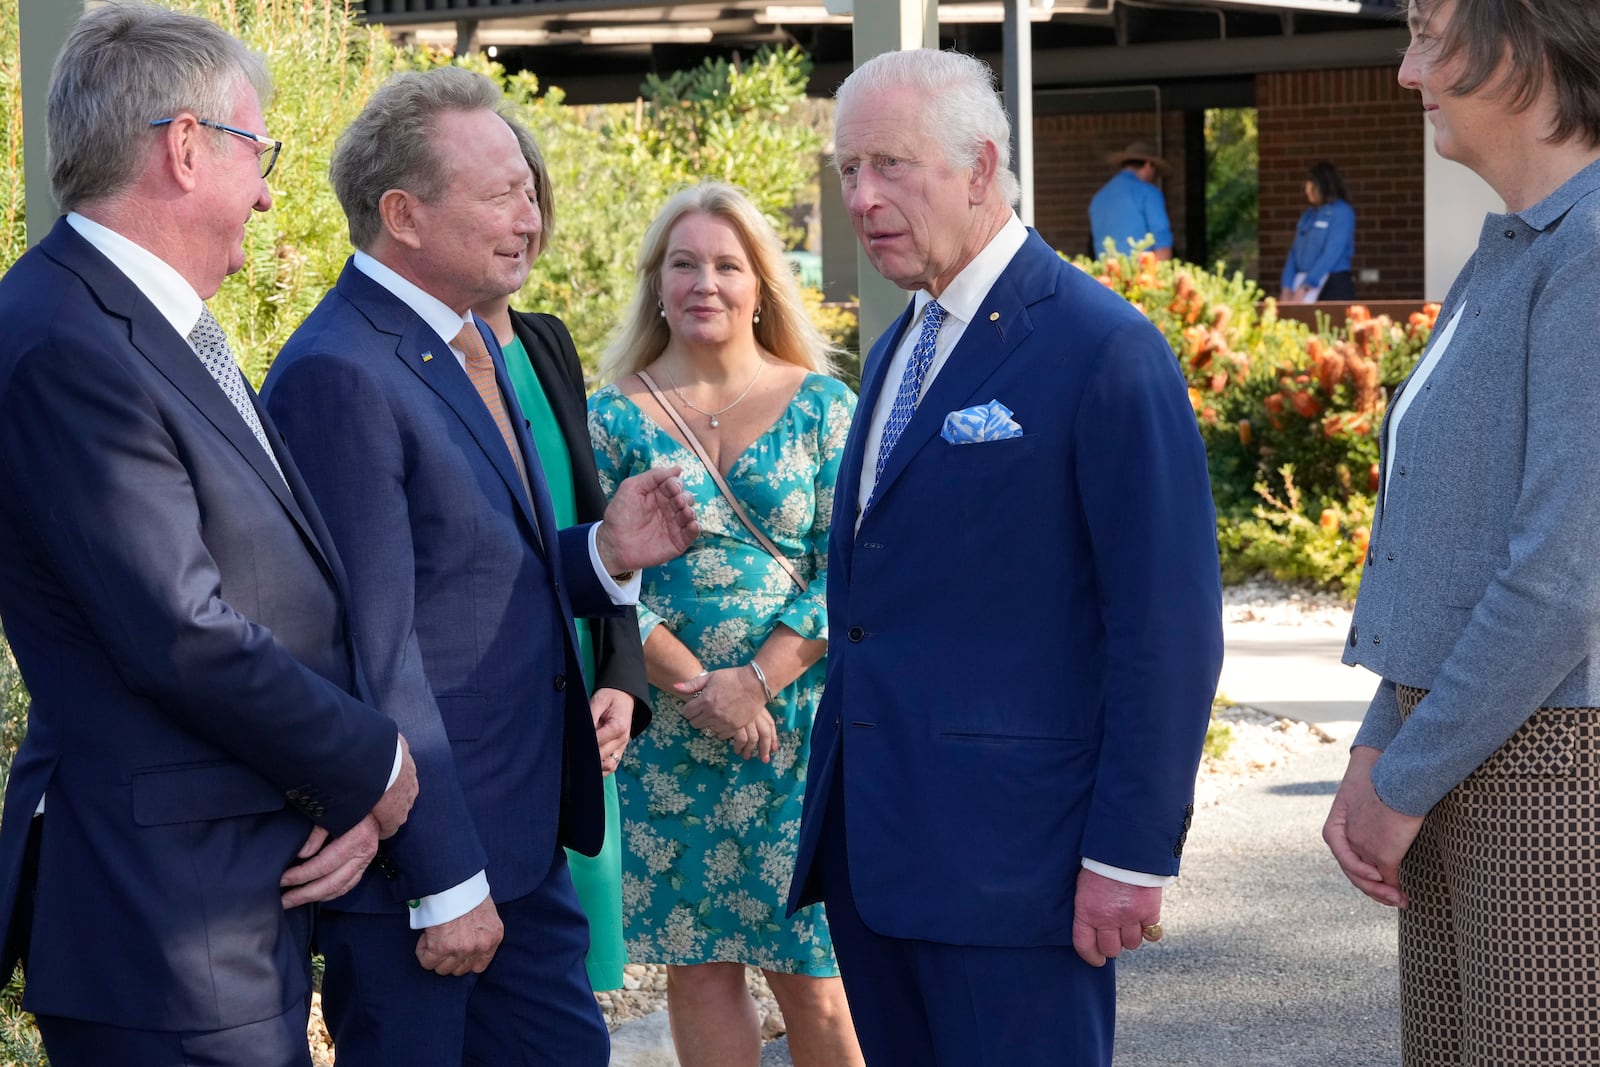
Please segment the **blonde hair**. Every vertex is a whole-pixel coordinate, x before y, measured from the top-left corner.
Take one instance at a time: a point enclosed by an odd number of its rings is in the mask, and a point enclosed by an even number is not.
[[[682,190],[671,197],[647,230],[636,269],[636,291],[623,316],[621,324],[599,360],[599,382],[611,383],[643,369],[664,351],[671,338],[669,326],[659,313],[661,271],[671,231],[684,216],[699,213],[730,223],[748,252],[759,284],[759,322],[753,326],[756,343],[780,359],[816,373],[834,375],[834,357],[842,351],[830,343],[807,315],[798,283],[772,227],[743,192],[722,182],[708,182]]]

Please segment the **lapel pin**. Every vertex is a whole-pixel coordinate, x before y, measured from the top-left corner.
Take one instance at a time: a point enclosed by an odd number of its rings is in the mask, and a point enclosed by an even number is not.
[[[991,312],[988,319],[992,322],[998,321],[1000,317],[998,312]]]
[[[431,361],[434,357],[431,351],[422,354],[421,358],[424,363]]]

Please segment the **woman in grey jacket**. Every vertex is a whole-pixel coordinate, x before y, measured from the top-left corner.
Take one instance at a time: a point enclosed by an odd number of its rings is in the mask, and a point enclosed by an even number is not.
[[[1440,154],[1474,169],[1505,201],[1507,213],[1488,215],[1476,250],[1447,297],[1430,350],[1389,406],[1378,511],[1345,657],[1382,676],[1323,832],[1344,873],[1363,893],[1400,911],[1402,1051],[1406,1067],[1600,1063],[1600,436],[1594,429],[1600,406],[1600,5],[1591,0],[1412,0],[1401,84],[1419,91]]]

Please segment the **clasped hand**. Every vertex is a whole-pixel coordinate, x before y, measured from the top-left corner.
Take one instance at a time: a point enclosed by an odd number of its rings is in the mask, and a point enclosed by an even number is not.
[[[692,725],[720,739],[731,741],[737,754],[746,759],[756,756],[768,763],[778,748],[777,725],[765,705],[765,695],[754,673],[746,666],[707,672],[675,684],[674,688],[684,699],[683,715]]]
[[[287,909],[308,903],[330,900],[342,895],[355,886],[376,854],[379,841],[392,836],[406,820],[418,792],[416,769],[404,737],[400,735],[398,742],[401,759],[399,772],[372,810],[351,829],[331,840],[325,827],[315,826],[296,856],[303,862],[289,868],[281,875],[282,906]]]
[[[1372,769],[1382,752],[1369,746],[1356,746],[1351,752],[1349,764],[1321,833],[1348,880],[1373,900],[1391,907],[1406,908],[1409,899],[1399,883],[1399,866],[1420,831],[1423,818],[1405,815],[1389,807],[1378,797],[1372,782]]]

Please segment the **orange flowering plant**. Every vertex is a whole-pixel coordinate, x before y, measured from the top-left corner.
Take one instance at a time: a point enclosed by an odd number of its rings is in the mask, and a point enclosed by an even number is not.
[[[1179,261],[1161,261],[1146,251],[1094,260],[1076,259],[1075,264],[1141,309],[1173,345],[1207,450],[1226,576],[1233,580],[1257,573],[1340,588],[1353,595],[1370,530],[1372,494],[1377,490],[1377,437],[1388,395],[1415,363],[1432,331],[1438,305],[1426,305],[1401,324],[1352,304],[1345,322],[1336,326],[1320,316],[1316,328],[1278,316],[1276,303],[1240,273],[1227,276]]]

